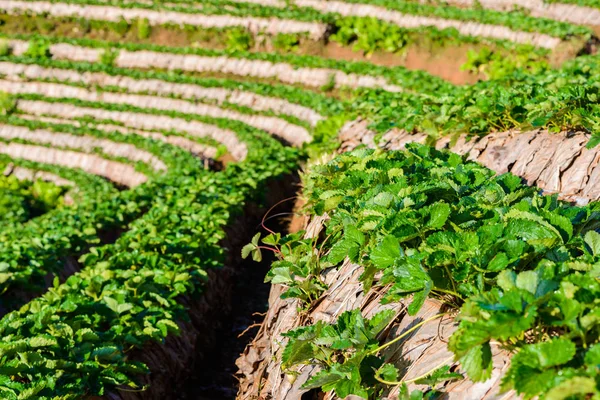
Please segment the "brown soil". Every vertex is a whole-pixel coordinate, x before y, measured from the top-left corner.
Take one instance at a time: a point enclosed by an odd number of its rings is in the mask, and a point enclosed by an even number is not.
[[[305,53],[333,59],[352,61],[367,61],[376,65],[387,66],[403,66],[412,70],[423,70],[433,75],[438,76],[454,84],[462,84],[475,83],[480,79],[484,79],[483,75],[478,76],[465,71],[461,71],[460,67],[467,61],[467,50],[479,51],[484,45],[474,45],[464,44],[453,46],[446,46],[435,49],[412,45],[402,54],[378,52],[366,58],[361,51],[354,51],[351,47],[343,46],[335,42],[331,42],[324,46],[314,46]]]

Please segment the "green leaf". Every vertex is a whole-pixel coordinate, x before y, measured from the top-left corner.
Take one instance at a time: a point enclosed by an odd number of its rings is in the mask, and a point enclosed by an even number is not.
[[[545,342],[527,345],[522,348],[513,358],[514,363],[525,365],[531,368],[542,369],[556,366],[564,364],[571,360],[575,355],[576,351],[576,347],[574,343],[568,339],[561,337]]]
[[[442,228],[445,224],[450,214],[450,206],[446,203],[437,203],[432,205],[429,211],[430,213],[430,219],[426,226],[431,228],[436,229]]]
[[[58,343],[56,339],[52,337],[48,336],[39,336],[29,339],[28,343],[30,347],[35,348],[41,347],[54,346],[58,345]]]
[[[586,353],[585,354],[585,363],[590,366],[596,366],[600,367],[600,344],[595,344],[591,346],[590,346]]]
[[[271,234],[263,238],[262,241],[265,244],[273,246],[277,246],[279,243],[281,239],[281,234],[279,233],[274,233],[276,234]]]
[[[432,287],[432,283],[429,279],[425,283],[423,290],[414,293],[412,301],[408,308],[408,314],[412,316],[416,315],[423,305],[428,296],[431,291]]]
[[[459,360],[463,368],[471,380],[475,382],[481,382],[490,378],[492,370],[492,355],[490,346],[488,342],[474,347],[467,351],[465,355]]]
[[[487,271],[488,270],[492,272],[496,272],[500,271],[504,269],[508,266],[509,262],[507,255],[503,252],[499,252],[490,262],[487,267]]]
[[[503,290],[508,291],[516,287],[516,282],[517,276],[515,272],[510,270],[505,270],[501,272],[500,273],[497,278],[497,283]]]
[[[297,340],[291,339],[286,346],[282,355],[282,362],[285,369],[293,365],[307,361],[315,357],[315,350],[313,346],[309,341],[301,340]]]
[[[272,274],[271,283],[276,284],[287,284],[295,282],[291,276],[289,268],[283,267],[278,267],[280,268],[275,268],[271,270],[270,274]]]
[[[370,254],[370,260],[374,263],[376,267],[380,269],[384,269],[394,264],[395,260],[401,257],[403,252],[402,251],[398,241],[393,235],[387,235],[381,242],[378,246],[376,246]]]
[[[560,383],[549,390],[544,397],[545,400],[562,400],[574,398],[588,398],[588,395],[596,394],[596,395],[600,394],[596,387],[596,383],[594,379],[587,377],[574,377]]]
[[[254,244],[251,243],[244,246],[243,247],[241,253],[243,259],[245,259],[254,251],[256,247]]]
[[[333,245],[327,259],[334,264],[337,264],[344,260],[347,256],[352,262],[359,262],[359,253],[362,245],[364,244],[365,240],[364,234],[355,227],[351,225],[347,225],[344,231],[344,236],[342,240]]]
[[[377,313],[370,319],[367,321],[367,325],[371,339],[375,337],[384,329],[385,329],[394,318],[396,314],[396,311],[389,309],[391,310],[384,310]]]
[[[337,372],[331,372],[328,370],[324,370],[319,372],[312,377],[306,382],[302,385],[302,389],[311,389],[320,388],[326,385],[330,384],[334,384],[346,378],[346,376],[341,374]]]
[[[600,234],[594,231],[589,231],[585,234],[584,239],[585,243],[588,245],[592,255],[596,256],[600,255]]]
[[[398,381],[399,374],[399,370],[392,364],[388,363],[384,363],[376,372],[377,377],[389,382],[394,382]]]
[[[521,289],[526,290],[535,295],[539,282],[539,278],[537,272],[533,271],[525,271],[518,274],[516,278],[516,286]]]
[[[359,245],[360,246],[364,245],[365,241],[365,237],[363,233],[356,227],[352,225],[348,225],[345,227],[344,234],[344,239],[347,240],[351,241]]]

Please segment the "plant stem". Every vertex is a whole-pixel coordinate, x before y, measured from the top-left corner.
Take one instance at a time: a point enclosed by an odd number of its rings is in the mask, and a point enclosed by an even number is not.
[[[462,296],[456,292],[455,291],[439,288],[436,287],[431,290],[434,291],[445,293],[456,297],[460,299],[462,299]]]
[[[369,355],[375,354],[384,349],[397,342],[425,324],[432,321],[441,318],[449,313],[441,313],[422,321],[411,328],[407,330],[399,336],[388,342],[368,352]]]
[[[411,383],[415,382],[428,376],[435,371],[440,368],[450,361],[453,360],[453,356],[448,358],[435,367],[429,370],[425,373],[415,378],[408,380],[403,379],[399,381],[387,381],[378,377],[379,376],[375,375],[376,380],[387,385],[394,386]]]

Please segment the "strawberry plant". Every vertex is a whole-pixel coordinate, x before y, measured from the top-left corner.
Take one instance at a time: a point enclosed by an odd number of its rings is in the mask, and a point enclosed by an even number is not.
[[[274,262],[266,280],[286,286],[283,297],[296,297],[309,307],[327,287],[321,278],[323,269],[339,266],[345,259],[365,267],[361,279],[366,291],[374,285],[388,285],[384,303],[410,297],[409,314],[415,315],[427,297],[434,296],[459,309],[459,330],[451,336],[449,347],[473,381],[487,380],[491,372],[491,340],[499,343],[516,353],[503,382],[504,390],[513,389],[527,397],[555,398],[561,392],[570,396],[600,394],[595,382],[595,344],[600,338],[596,329],[597,265],[600,254],[600,216],[597,203],[576,207],[560,201],[554,196],[542,196],[536,188],[523,185],[520,179],[510,174],[496,176],[488,169],[452,153],[440,152],[423,145],[409,145],[408,150],[391,152],[359,150],[339,156],[329,163],[315,167],[305,178],[305,192],[309,200],[308,210],[315,215],[327,214],[326,230],[318,238],[305,239],[302,232],[283,238],[267,236],[262,243],[273,248],[279,259]],[[284,366],[309,363],[321,365],[322,371],[307,382],[306,386],[334,390],[341,396],[353,393],[365,398],[372,397],[380,383],[402,384],[381,358],[373,369],[385,368],[377,375],[353,375],[348,372],[378,352],[374,337],[354,332],[355,327],[368,326],[355,311],[352,323],[346,323],[347,314],[331,327],[321,323],[289,333],[290,341],[284,353]],[[340,363],[331,363],[331,355],[351,349],[353,353],[335,356]]]
[[[461,374],[449,372],[448,366],[438,367],[416,379],[398,381],[399,370],[392,364],[386,363],[380,352],[393,343],[380,344],[376,337],[394,320],[395,312],[388,310],[379,312],[369,319],[364,319],[359,310],[353,310],[342,313],[335,324],[330,324],[320,321],[313,325],[297,328],[283,335],[289,339],[282,356],[282,367],[293,377],[295,372],[291,368],[298,365],[314,364],[320,367],[320,371],[311,377],[302,387],[306,389],[320,388],[324,391],[334,391],[340,399],[352,395],[364,398],[374,398],[384,385],[401,385],[402,399],[422,398],[423,392],[417,390],[408,394],[407,384],[414,382],[434,387],[441,382],[462,378]],[[430,397],[436,393],[428,392]],[[403,339],[404,335],[394,340]],[[423,324],[419,323],[413,329]]]

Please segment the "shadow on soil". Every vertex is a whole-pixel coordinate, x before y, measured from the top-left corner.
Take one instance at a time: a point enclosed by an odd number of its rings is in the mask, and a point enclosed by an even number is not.
[[[226,400],[235,399],[238,388],[238,383],[234,375],[237,371],[236,360],[256,334],[267,310],[270,284],[264,282],[264,278],[274,258],[270,252],[263,251],[263,261],[259,263],[250,260],[243,260],[237,268],[238,273],[232,292],[231,314],[222,316],[222,328],[217,331],[217,342],[214,347],[204,354],[203,360],[195,367],[177,399],[182,400]],[[280,214],[277,218],[271,219],[265,223],[272,230],[286,234],[289,221],[286,217],[292,213],[293,201],[288,201],[276,207],[269,215]],[[266,232],[261,227],[258,219],[254,232]]]

